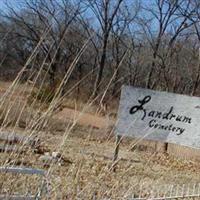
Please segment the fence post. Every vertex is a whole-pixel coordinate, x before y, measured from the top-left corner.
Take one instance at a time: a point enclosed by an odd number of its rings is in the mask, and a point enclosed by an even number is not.
[[[116,162],[118,158],[119,148],[121,142],[121,138],[123,138],[119,135],[116,136],[116,141],[114,153],[113,158],[113,165],[112,165],[114,173],[116,170]]]

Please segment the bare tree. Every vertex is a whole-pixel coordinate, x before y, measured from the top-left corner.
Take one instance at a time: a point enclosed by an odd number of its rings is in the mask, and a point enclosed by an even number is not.
[[[158,77],[160,77],[161,72],[165,70],[165,62],[168,57],[172,55],[173,45],[178,37],[179,37],[181,33],[190,27],[195,23],[190,21],[189,22],[189,17],[193,16],[196,8],[193,7],[191,1],[179,0],[172,1],[168,0],[162,1],[164,0],[155,0],[152,7],[148,6],[144,6],[143,10],[151,15],[148,19],[143,17],[139,19],[139,21],[152,49],[152,60],[149,71],[147,76],[146,85],[147,88],[151,88],[155,87],[155,84],[158,83],[158,79],[153,79],[153,73],[158,73]],[[161,54],[162,42],[168,33],[168,51],[163,55]],[[159,60],[160,69],[157,68],[156,64]],[[154,27],[156,23],[156,32]]]
[[[119,0],[115,1],[111,0],[85,0],[85,2],[88,6],[89,9],[93,12],[97,22],[99,23],[101,32],[102,32],[102,38],[101,55],[99,61],[99,69],[94,88],[94,96],[98,95],[97,94],[98,88],[101,82],[105,65],[106,61],[107,54],[107,50],[108,42],[112,27],[115,25],[115,20],[117,15],[120,10],[121,6],[124,1],[125,0]]]
[[[20,48],[23,52],[27,52],[27,55],[20,55],[20,57],[24,57],[26,59],[28,56],[28,52],[31,52],[34,47],[40,40],[43,30],[48,27],[52,27],[48,35],[45,39],[41,46],[40,53],[37,58],[38,62],[41,62],[41,57],[44,57],[44,55],[48,54],[48,58],[46,62],[48,63],[48,69],[50,84],[52,88],[55,86],[55,79],[56,73],[62,64],[66,63],[72,54],[70,50],[72,44],[67,38],[71,33],[73,29],[71,27],[75,26],[77,17],[82,11],[80,6],[80,2],[77,1],[76,4],[73,4],[68,1],[64,1],[38,0],[23,0],[23,9],[19,11],[7,4],[8,12],[2,16],[7,19],[15,27],[12,32],[12,40],[22,40],[22,45],[30,51],[26,51],[20,46],[17,50],[18,53]],[[70,48],[65,48],[63,44],[67,43]],[[78,40],[78,36],[76,39]],[[50,48],[51,50],[49,54]]]

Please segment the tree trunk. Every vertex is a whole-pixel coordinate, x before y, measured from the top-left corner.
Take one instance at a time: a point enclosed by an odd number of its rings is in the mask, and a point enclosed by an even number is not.
[[[56,63],[53,63],[49,72],[49,81],[51,82],[49,82],[51,90],[54,91],[56,86],[55,83],[56,70],[57,66],[56,68]]]
[[[98,74],[96,79],[94,88],[93,95],[94,98],[97,97],[99,90],[99,88],[102,78],[105,65],[106,58],[107,54],[106,56],[108,38],[108,34],[106,34],[104,38],[103,49],[103,50],[99,66],[99,69]]]

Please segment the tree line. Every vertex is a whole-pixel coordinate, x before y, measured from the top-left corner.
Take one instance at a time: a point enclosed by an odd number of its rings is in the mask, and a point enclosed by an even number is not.
[[[57,84],[64,78],[63,89],[63,94],[72,86],[76,83],[76,91],[78,95],[84,94],[90,96],[97,97],[100,93],[103,101],[109,101],[110,97],[118,97],[120,92],[121,85],[124,84],[147,88],[187,94],[192,95],[199,95],[200,91],[199,83],[200,81],[200,53],[199,49],[200,35],[200,2],[196,0],[154,0],[150,1],[140,0],[32,0],[21,0],[17,5],[13,5],[8,1],[5,2],[5,8],[0,13],[0,72],[1,78],[10,80],[15,76],[25,64],[36,47],[40,44],[30,63],[27,64],[23,76],[23,82],[30,78],[33,82],[36,75],[42,68],[42,72],[38,84],[43,80],[45,74],[45,83],[51,88],[55,89]]]

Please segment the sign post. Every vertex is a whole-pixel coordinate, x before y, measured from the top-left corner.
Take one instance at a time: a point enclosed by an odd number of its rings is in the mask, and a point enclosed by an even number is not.
[[[115,168],[116,162],[118,158],[119,148],[121,140],[122,137],[120,135],[116,135],[116,141],[114,153],[113,158],[113,164],[112,168],[113,166],[113,171],[115,171]]]

